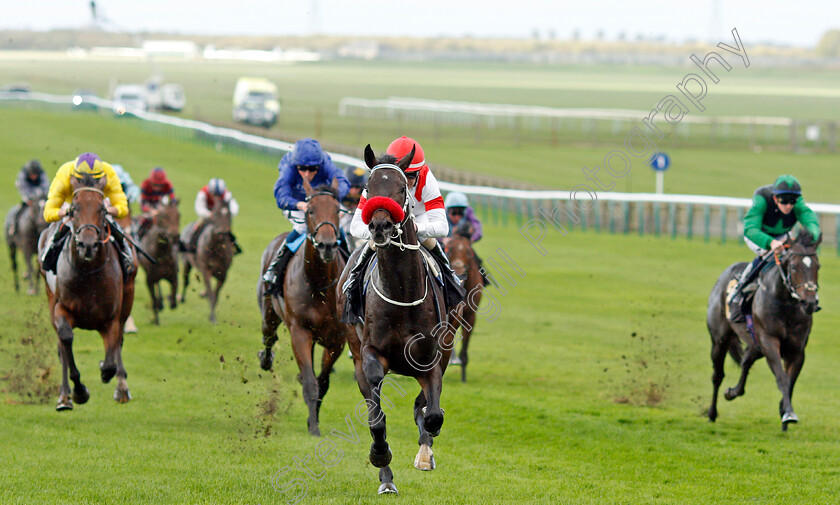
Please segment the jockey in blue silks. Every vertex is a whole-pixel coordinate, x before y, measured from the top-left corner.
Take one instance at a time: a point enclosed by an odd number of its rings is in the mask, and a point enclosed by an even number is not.
[[[274,193],[278,208],[282,209],[285,215],[292,223],[293,229],[285,239],[263,277],[266,284],[266,293],[282,295],[283,283],[286,266],[302,242],[301,238],[307,231],[305,216],[307,205],[303,182],[305,178],[313,188],[323,184],[330,185],[335,177],[338,181],[338,197],[339,201],[345,198],[349,188],[349,182],[342,170],[336,167],[329,155],[323,151],[318,141],[310,138],[304,138],[296,143],[294,149],[283,157],[278,166],[279,176],[274,186]],[[342,231],[338,244],[347,252],[346,239]]]

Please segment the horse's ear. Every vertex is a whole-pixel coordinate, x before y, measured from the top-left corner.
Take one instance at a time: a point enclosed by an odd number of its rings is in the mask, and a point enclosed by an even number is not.
[[[331,184],[331,188],[336,191],[337,191],[339,187],[339,183],[337,177],[334,177]]]
[[[306,195],[309,196],[313,193],[313,189],[309,181],[304,177],[302,177],[304,190],[305,190]]]
[[[822,241],[823,235],[824,234],[820,233],[816,241],[815,246],[815,247],[819,246]]]
[[[369,143],[365,148],[364,152],[364,156],[365,162],[369,168],[375,167],[377,163],[376,157]]]
[[[411,151],[398,162],[398,167],[404,171],[409,167],[414,156],[415,151],[415,147],[412,147]]]

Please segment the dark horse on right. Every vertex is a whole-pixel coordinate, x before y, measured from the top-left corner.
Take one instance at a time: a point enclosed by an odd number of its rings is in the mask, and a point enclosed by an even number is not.
[[[467,293],[465,303],[461,304],[462,310],[461,317],[455,320],[453,325],[456,329],[460,325],[461,339],[461,349],[457,358],[453,356],[450,361],[450,365],[461,365],[461,381],[466,383],[466,370],[468,362],[468,348],[471,337],[474,330],[477,316],[477,309],[480,303],[484,287],[484,282],[480,271],[478,259],[474,250],[471,238],[473,233],[472,227],[465,219],[454,229],[451,237],[444,239],[446,254],[454,271],[463,281],[464,288]]]
[[[154,316],[154,324],[159,325],[159,312],[164,309],[163,294],[160,281],[167,280],[170,285],[169,305],[171,309],[177,308],[178,274],[179,268],[178,261],[180,230],[180,213],[178,209],[178,200],[174,198],[164,197],[159,208],[154,210],[146,219],[150,220],[148,228],[140,239],[143,249],[148,252],[155,262],[141,255],[139,261],[146,273],[146,281],[150,294]]]
[[[749,370],[756,360],[765,357],[782,394],[779,410],[784,432],[789,424],[798,422],[791,400],[795,383],[804,363],[805,349],[812,326],[813,314],[817,307],[818,273],[819,265],[817,249],[822,237],[815,238],[803,229],[794,241],[786,241],[784,252],[775,254],[775,263],[761,272],[752,306],[753,332],[749,330],[746,323],[731,323],[727,317],[725,299],[736,278],[745,267],[746,263],[733,264],[723,272],[710,295],[707,316],[707,326],[712,339],[713,389],[712,402],[707,414],[710,421],[715,421],[718,415],[717,406],[718,391],[724,377],[724,363],[727,353],[741,366],[741,375],[738,384],[725,392],[725,398],[730,401],[743,394]]]
[[[386,417],[381,407],[383,386],[388,383],[401,394],[406,394],[394,381],[385,377],[389,371],[416,378],[422,389],[414,403],[414,419],[420,434],[419,442],[420,448],[414,463],[419,470],[433,470],[435,465],[431,447],[433,440],[440,432],[444,419],[444,412],[440,405],[442,379],[450,357],[453,334],[448,323],[442,288],[427,271],[413,218],[408,182],[404,173],[414,155],[414,150],[399,161],[389,154],[377,159],[369,145],[365,149],[365,163],[372,169],[368,183],[365,215],[371,235],[370,243],[361,247],[375,247],[375,262],[368,267],[367,290],[364,296],[364,323],[355,325],[356,332],[347,340],[355,365],[355,378],[364,397],[368,413],[368,423],[373,440],[369,454],[369,461],[381,471],[379,493],[397,493],[389,465],[392,455],[386,436]],[[350,258],[338,286],[339,291],[362,249],[358,248]],[[342,311],[346,297],[341,291],[337,310]],[[386,405],[393,405],[390,400],[384,398]]]

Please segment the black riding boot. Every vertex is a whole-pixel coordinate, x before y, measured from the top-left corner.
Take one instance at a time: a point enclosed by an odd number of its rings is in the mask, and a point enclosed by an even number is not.
[[[365,271],[376,251],[366,243],[352,268],[342,289],[346,296],[346,301],[341,318],[342,322],[350,324],[363,323],[364,310],[363,309],[363,279]]]
[[[120,238],[114,237],[114,243],[117,249],[120,259],[124,277],[127,278],[134,272],[134,260],[131,247],[125,237]]]
[[[745,320],[742,308],[748,286],[757,278],[766,261],[761,256],[757,256],[742,272],[735,287],[727,297],[726,302],[729,306],[730,310],[730,321],[735,322],[742,322]]]
[[[228,232],[230,238],[232,242],[234,253],[234,255],[242,254],[242,250],[238,243],[237,243],[235,235],[231,232]]]
[[[14,217],[11,222],[9,233],[11,235],[15,235],[18,222],[23,214],[26,210],[28,206],[27,201],[22,201]]]
[[[283,296],[283,284],[286,268],[290,260],[294,254],[287,246],[287,242],[284,240],[271,263],[269,265],[263,277],[265,284],[265,293],[269,295],[274,295]]]
[[[444,252],[440,243],[436,241],[436,245],[430,251],[440,267],[443,273],[445,301],[448,310],[456,306],[464,299],[465,291],[459,278],[452,268],[447,257]]]
[[[61,224],[53,235],[52,235],[50,244],[46,247],[42,259],[42,266],[45,271],[56,273],[56,269],[58,258],[70,231],[70,227],[69,224]]]

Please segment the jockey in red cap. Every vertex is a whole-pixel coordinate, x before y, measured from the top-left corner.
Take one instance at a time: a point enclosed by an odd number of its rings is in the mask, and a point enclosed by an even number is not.
[[[414,149],[414,155],[405,173],[410,189],[409,197],[413,200],[413,212],[419,242],[430,251],[444,272],[444,281],[447,307],[453,308],[463,299],[464,293],[460,280],[452,269],[442,248],[436,239],[446,237],[449,232],[449,226],[444,208],[444,201],[436,179],[426,164],[424,152],[419,143],[409,137],[403,136],[393,141],[387,149],[386,153],[400,159],[408,154]],[[354,300],[361,296],[358,282],[370,259],[374,254],[374,249],[366,246],[358,261],[353,267],[345,285],[345,291],[348,295],[348,300]],[[371,234],[362,217],[367,197],[366,190],[361,197],[350,227],[351,236],[367,240],[371,239]],[[353,313],[359,305],[354,301],[350,303]],[[360,318],[362,314],[351,314]]]

